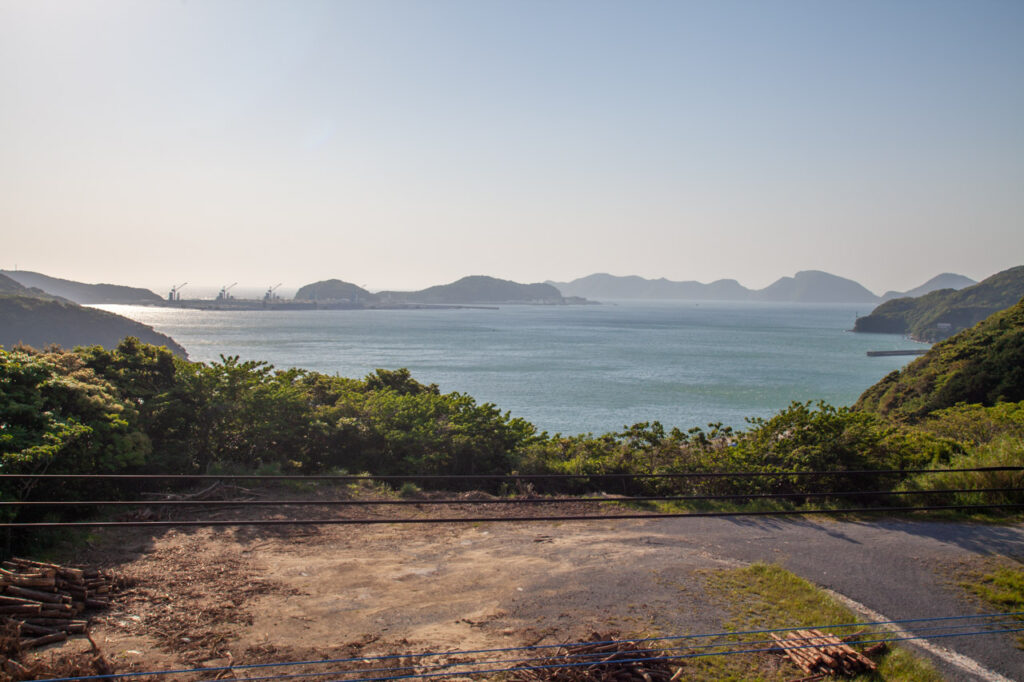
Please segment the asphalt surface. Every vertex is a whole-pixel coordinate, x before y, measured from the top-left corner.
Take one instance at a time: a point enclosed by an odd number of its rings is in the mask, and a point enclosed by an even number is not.
[[[955,523],[900,521],[854,522],[763,519],[671,519],[643,524],[646,530],[672,538],[682,550],[699,550],[715,557],[749,562],[758,561],[774,562],[821,586],[833,590],[893,620],[984,613],[993,611],[965,597],[963,590],[956,585],[955,572],[958,564],[976,562],[984,556],[999,555],[1024,559],[1024,526],[995,526]],[[1024,653],[1007,634],[947,638],[933,643],[968,657],[990,670],[1012,680],[1024,680]],[[1000,678],[973,673],[929,655],[949,680],[983,680]],[[925,625],[908,624],[903,628],[912,633]]]

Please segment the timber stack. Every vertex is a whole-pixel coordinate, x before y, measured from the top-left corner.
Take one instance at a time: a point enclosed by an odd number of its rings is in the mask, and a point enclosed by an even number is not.
[[[21,648],[29,649],[66,640],[68,635],[85,634],[88,621],[81,616],[89,609],[101,609],[109,606],[109,596],[113,588],[113,580],[96,570],[87,570],[16,558],[0,563],[0,623],[18,632]]]
[[[802,670],[813,677],[801,678],[805,680],[821,679],[827,676],[840,675],[854,676],[860,673],[875,671],[878,667],[871,659],[855,650],[836,636],[816,629],[792,631],[785,638],[769,633],[780,651]]]

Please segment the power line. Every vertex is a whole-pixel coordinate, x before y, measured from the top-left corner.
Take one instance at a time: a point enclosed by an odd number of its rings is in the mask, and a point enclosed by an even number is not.
[[[0,507],[30,507],[133,506],[416,506],[504,504],[521,505],[575,503],[627,503],[657,501],[696,501],[805,498],[866,496],[905,496],[974,493],[1024,492],[1024,488],[960,488],[948,489],[897,491],[888,490],[819,492],[765,493],[708,495],[593,497],[467,499],[461,498],[425,499],[398,499],[266,500],[110,500],[0,501]]]
[[[800,626],[695,634],[670,635],[647,638],[591,641],[527,646],[377,655],[330,659],[232,665],[226,666],[120,673],[47,679],[39,682],[74,682],[103,679],[107,680],[140,677],[152,675],[223,672],[231,670],[246,670],[304,666],[375,662],[408,658],[422,658],[546,650],[593,645],[612,645],[714,638],[789,632],[804,629],[833,630],[860,627],[876,627],[890,625],[907,625],[913,623],[950,623],[949,627],[959,627],[956,623],[964,623],[963,627],[977,627],[965,621],[993,620],[1024,616],[1024,611],[1012,612],[927,617],[921,618]],[[1019,630],[983,630],[967,634],[997,634]],[[903,639],[923,639],[928,637],[911,637]],[[862,641],[857,643],[876,643],[873,641]]]
[[[659,661],[669,661],[708,657],[771,652],[778,649],[777,645],[772,647],[689,654],[667,657],[629,658],[595,662],[591,661],[559,663],[535,666],[519,666],[493,669],[461,671],[465,675],[495,674],[520,671],[560,669],[607,664],[644,663]],[[429,679],[450,676],[452,672],[442,672],[361,678],[339,678],[336,682],[381,682],[408,679]],[[993,634],[990,630],[974,632],[918,636],[896,637],[856,642],[860,644],[885,643],[914,640],[920,640]],[[821,645],[801,645],[787,648],[797,649],[802,648],[813,648]],[[1000,631],[1004,633],[1022,632],[1024,628]]]
[[[30,529],[92,527],[96,528],[139,527],[273,526],[346,525],[471,523],[501,522],[576,521],[640,519],[781,516],[876,513],[891,513],[921,511],[947,511],[975,509],[1024,509],[1024,504],[1006,503],[1002,504],[941,505],[906,507],[869,507],[838,509],[772,510],[760,511],[731,511],[629,514],[489,517],[390,518],[358,519],[353,518],[236,520],[119,521],[43,522],[10,522],[0,523],[0,528],[13,528]]]
[[[249,682],[304,679],[336,674],[364,674],[372,672],[394,672],[424,668],[423,664],[385,667],[329,670],[314,672],[293,673],[243,678]],[[505,658],[485,660],[457,661],[426,665],[432,670],[445,670],[450,674],[473,674],[477,671],[467,670],[462,671],[453,669],[474,666],[501,664],[505,665],[552,661],[552,656],[534,656],[522,658]],[[627,650],[628,655],[652,653],[661,654],[677,651],[692,651],[741,646],[747,647],[766,644],[777,649],[778,645],[771,639],[723,642],[711,644]],[[610,652],[605,650],[562,654],[563,662],[578,661],[596,663],[592,659],[606,657]],[[978,626],[968,625],[948,625],[916,629],[918,633],[938,630],[965,629]],[[662,655],[636,659],[644,662],[667,660],[684,657]],[[891,631],[881,630],[873,632],[859,632],[856,637],[890,635]],[[1015,629],[992,629],[992,622],[986,632],[997,634],[1018,631]],[[791,649],[818,648],[820,644],[794,645],[786,647]],[[846,644],[870,643],[871,640],[855,639],[843,639]],[[1020,623],[1013,621],[993,624],[1007,626]],[[418,658],[414,653],[401,658]],[[516,665],[516,670],[527,669],[521,665]],[[621,663],[623,659],[617,659],[609,663]],[[575,645],[553,645],[561,647],[571,647]],[[972,633],[950,633],[959,635]],[[639,642],[647,640],[633,640]]]
[[[343,481],[398,481],[421,480],[531,480],[546,479],[569,480],[614,479],[704,478],[739,478],[789,476],[896,475],[1024,471],[1024,466],[992,466],[954,469],[831,470],[755,472],[684,472],[662,473],[605,473],[583,474],[426,474],[384,475],[362,474],[357,475],[337,474],[282,475],[232,474],[33,474],[11,473],[0,474],[0,479],[53,480],[289,480],[312,481],[326,480]]]

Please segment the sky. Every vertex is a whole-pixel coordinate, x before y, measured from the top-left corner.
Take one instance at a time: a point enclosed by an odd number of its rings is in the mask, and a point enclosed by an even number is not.
[[[523,282],[566,281],[596,272],[701,281],[732,278],[753,289],[800,270],[819,269],[857,280],[875,292],[909,289],[944,271],[980,278],[1024,262],[1024,4],[1018,0],[704,0],[280,0],[0,0],[0,265],[84,281],[142,285],[161,293],[180,282],[289,290],[319,279],[338,278],[372,289],[416,289],[479,273]]]

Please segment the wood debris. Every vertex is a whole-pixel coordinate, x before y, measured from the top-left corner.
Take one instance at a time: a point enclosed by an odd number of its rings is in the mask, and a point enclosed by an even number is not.
[[[673,682],[679,679],[682,669],[677,662],[668,660],[665,652],[653,649],[643,641],[618,641],[600,644],[615,639],[614,635],[595,635],[590,638],[599,643],[560,647],[554,656],[531,664],[531,669],[516,670],[510,679],[520,682],[572,682],[595,681],[620,682]]]
[[[792,631],[784,637],[770,633],[779,651],[810,676],[802,680],[820,679],[826,676],[845,675],[852,676],[857,674],[876,670],[877,666],[873,661],[855,650],[836,636],[814,629]]]
[[[18,558],[13,558],[0,564],[0,624],[18,633],[20,649],[30,649],[66,640],[69,635],[86,634],[87,622],[82,616],[88,609],[101,609],[109,606],[109,597],[113,587],[112,579],[95,570],[87,570]]]

